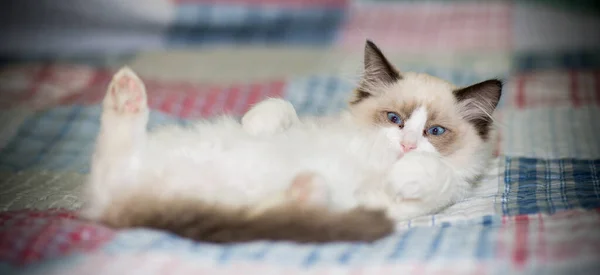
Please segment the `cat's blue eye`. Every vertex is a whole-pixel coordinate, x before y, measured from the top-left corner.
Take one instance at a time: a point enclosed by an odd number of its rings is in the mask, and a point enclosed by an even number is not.
[[[444,127],[438,126],[434,126],[427,129],[427,134],[430,135],[438,136],[443,134],[447,131],[446,130]]]
[[[397,113],[392,112],[388,112],[387,115],[387,119],[391,122],[398,125],[402,125],[403,123],[402,119],[400,117]]]

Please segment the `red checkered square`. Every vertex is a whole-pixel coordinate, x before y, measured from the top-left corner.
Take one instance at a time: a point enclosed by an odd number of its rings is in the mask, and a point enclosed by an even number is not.
[[[371,39],[377,44],[388,52],[392,51],[405,52],[422,52],[436,50],[447,52],[452,51],[485,50],[504,50],[509,49],[511,42],[511,23],[510,15],[512,7],[509,3],[489,3],[485,4],[471,3],[411,3],[358,4],[351,6],[349,18],[344,27],[338,43],[343,47],[351,49],[360,49],[366,39]]]
[[[563,106],[576,107],[591,105],[600,105],[600,71],[542,71],[518,75],[511,80],[507,85],[508,97],[506,101],[508,106],[516,108],[549,107]]]
[[[24,105],[31,108],[40,109],[59,105],[62,100],[84,92],[90,87],[98,71],[90,67],[73,65],[41,65],[23,65],[15,67],[10,67],[0,72],[0,92],[3,96],[1,103],[1,107],[13,107],[17,105]]]
[[[6,67],[0,70],[0,94],[3,94],[0,98],[0,108],[14,107],[15,103],[27,100],[31,97],[34,91],[37,90],[37,85],[42,77],[43,78],[46,72],[42,66],[18,66],[14,67],[10,66],[11,67]]]
[[[539,214],[530,215],[506,216],[502,218],[502,225],[499,232],[497,247],[497,259],[506,259],[512,263],[514,269],[523,270],[533,259],[540,264],[567,262],[574,258],[595,257],[600,256],[600,240],[593,234],[600,225],[598,210],[590,211],[577,209],[560,212],[551,215]]]
[[[19,265],[32,263],[46,259],[66,255],[80,251],[92,251],[113,237],[115,231],[101,226],[76,220],[75,214],[67,211],[35,211],[23,210],[25,211],[6,212],[0,213],[0,261]]]
[[[0,72],[0,79],[11,79],[10,83],[5,81],[0,88],[3,98],[0,102],[2,106],[9,106],[22,105],[35,109],[41,109],[64,105],[80,104],[85,105],[100,103],[104,96],[109,83],[115,71],[102,70],[84,66],[46,65],[39,65],[14,68]],[[211,116],[224,113],[234,115],[242,115],[254,104],[266,97],[282,97],[285,83],[281,80],[267,81],[255,83],[244,83],[228,85],[210,85],[178,81],[169,81],[150,79],[141,75],[147,89],[150,108],[183,118],[194,118]]]
[[[284,81],[267,81],[259,83],[237,84],[225,86],[207,85],[203,85],[187,83],[147,81],[147,85],[149,105],[152,109],[158,110],[184,118],[191,118],[208,117],[221,114],[240,115],[244,113],[254,104],[267,97],[281,97],[284,86]]]

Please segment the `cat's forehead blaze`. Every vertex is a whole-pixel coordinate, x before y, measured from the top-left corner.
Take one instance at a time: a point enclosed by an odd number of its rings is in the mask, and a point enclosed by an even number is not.
[[[432,125],[437,124],[449,128],[454,126],[462,119],[457,109],[456,99],[452,91],[457,88],[452,84],[443,80],[425,74],[411,73],[405,73],[403,80],[395,83],[377,95],[377,101],[380,108],[387,108],[400,114],[405,119],[409,119],[416,109],[420,107],[426,108],[427,116],[427,125]]]
[[[418,119],[416,115],[417,110],[424,111],[426,115],[426,119],[423,125],[423,133],[430,127],[439,126],[443,127],[448,130],[443,135],[437,136],[426,136],[429,142],[435,147],[437,151],[443,155],[449,155],[457,151],[462,145],[459,138],[464,129],[459,121],[454,121],[459,118],[448,109],[441,108],[434,102],[420,102],[416,100],[399,100],[391,100],[377,108],[373,110],[373,122],[380,125],[385,125],[390,123],[387,117],[387,112],[396,112],[406,122]]]

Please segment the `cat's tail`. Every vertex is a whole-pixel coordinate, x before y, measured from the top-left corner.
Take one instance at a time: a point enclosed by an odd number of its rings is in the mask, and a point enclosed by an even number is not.
[[[349,241],[371,242],[391,234],[394,230],[394,223],[381,211],[366,210],[359,208],[345,212],[335,212],[323,207],[295,205],[291,204],[265,210],[258,214],[252,215],[249,209],[231,209],[210,205],[194,200],[157,201],[156,198],[146,199],[139,197],[135,197],[122,204],[114,204],[107,209],[100,221],[107,225],[118,228],[128,228],[143,227],[169,231],[183,237],[205,242],[221,243],[247,242],[260,240],[279,241],[291,241],[301,243],[319,243]]]

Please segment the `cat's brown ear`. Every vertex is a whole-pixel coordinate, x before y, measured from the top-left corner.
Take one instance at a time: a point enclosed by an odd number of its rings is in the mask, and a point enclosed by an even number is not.
[[[460,107],[460,111],[463,118],[473,125],[482,139],[487,140],[490,128],[493,121],[492,114],[496,108],[500,100],[503,85],[501,81],[496,79],[491,79],[463,88],[454,91],[454,94]]]
[[[382,85],[394,83],[402,78],[398,71],[387,59],[379,48],[371,41],[367,40],[365,45],[364,54],[364,73],[358,88],[355,91],[354,97],[350,104],[354,104],[358,103],[364,99],[373,95],[373,88]]]

